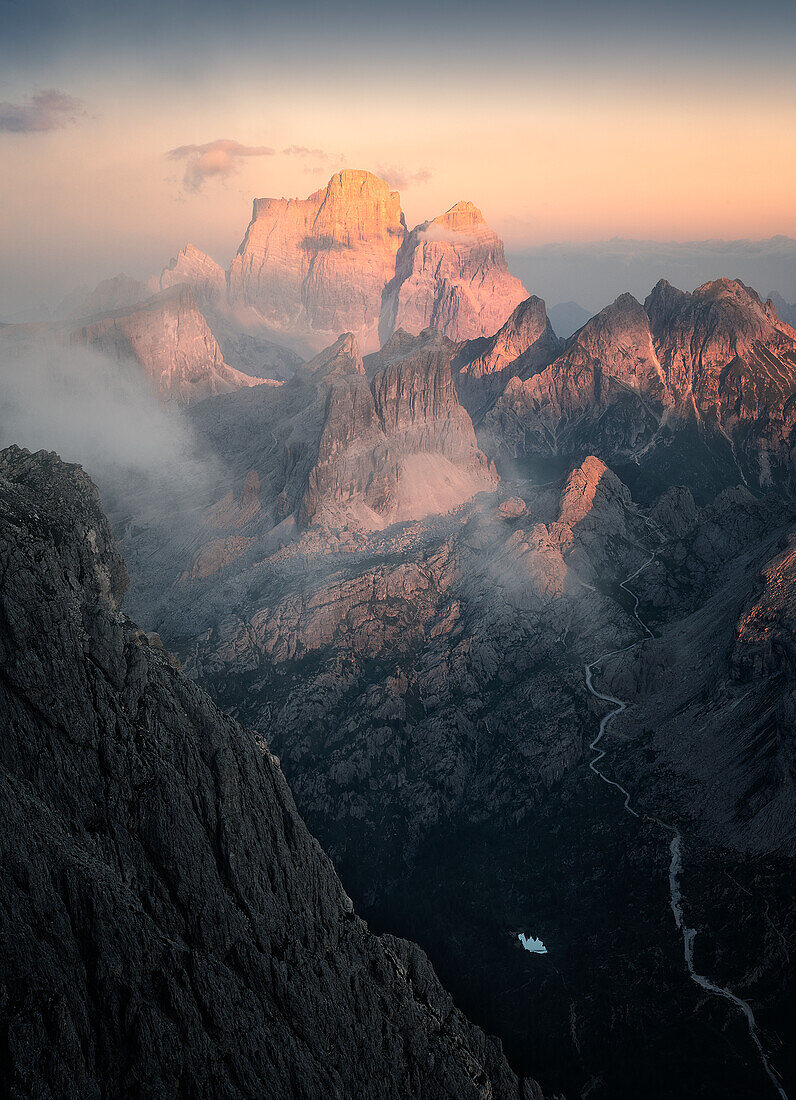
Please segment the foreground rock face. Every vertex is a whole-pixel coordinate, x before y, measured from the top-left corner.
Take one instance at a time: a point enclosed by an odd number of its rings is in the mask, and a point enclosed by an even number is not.
[[[2,733],[0,740],[0,1013],[4,1034],[0,1070],[11,1095],[114,1097],[123,1095],[243,1097],[394,1096],[539,1098],[537,1085],[517,1082],[497,1046],[454,1010],[420,949],[389,936],[376,939],[356,916],[329,862],[298,816],[279,767],[259,738],[219,712],[204,694],[182,676],[154,635],[144,635],[117,609],[127,578],[89,478],[51,455],[10,448],[0,454],[0,633]]]
[[[383,289],[395,272],[395,256],[403,240],[405,230],[398,192],[392,192],[384,181],[365,171],[345,170],[334,175],[327,186],[305,199],[255,199],[251,223],[229,271],[229,302],[256,307],[265,323],[277,332],[299,333],[314,340],[316,349],[346,331],[354,331],[367,346],[375,343]]]
[[[527,295],[520,281],[509,273],[502,241],[487,225],[480,211],[470,202],[459,202],[444,214],[417,227],[408,234],[397,257],[395,278],[385,292],[384,310],[380,326],[381,339],[385,340],[399,327],[416,334],[431,325],[456,341],[492,335]]]

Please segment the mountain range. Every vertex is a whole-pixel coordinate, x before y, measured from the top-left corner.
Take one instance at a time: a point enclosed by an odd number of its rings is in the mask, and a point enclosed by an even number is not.
[[[98,464],[89,477],[53,455],[10,446],[0,455],[3,699],[11,718],[3,761],[8,819],[4,905],[6,1061],[15,1082],[103,1097],[146,1088],[151,1095],[334,1095],[706,1098],[785,1095],[793,1076],[794,823],[796,819],[796,333],[782,304],[727,276],[685,292],[660,279],[642,301],[625,292],[594,316],[570,308],[566,325],[509,273],[502,243],[469,201],[409,231],[396,193],[369,172],[345,170],[307,199],[261,199],[228,272],[189,244],[146,284],[120,276],[69,302],[60,321],[0,329],[4,373],[25,371],[31,357],[88,354],[100,380],[104,364],[130,373],[203,463],[202,474],[176,460],[157,474]],[[62,951],[39,956],[32,946],[56,917]],[[0,444],[14,444],[15,420],[0,410]]]

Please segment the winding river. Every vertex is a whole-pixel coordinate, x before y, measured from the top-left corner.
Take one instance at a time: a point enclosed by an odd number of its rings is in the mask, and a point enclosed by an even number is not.
[[[778,1078],[763,1047],[752,1008],[746,1001],[697,972],[694,963],[694,943],[697,932],[686,924],[680,880],[682,872],[682,835],[677,827],[644,813],[645,818],[654,822],[671,834],[669,878],[670,905],[677,929],[682,935],[685,962],[690,979],[708,994],[722,998],[733,1004],[744,1017],[761,1063],[774,1088],[782,1100],[789,1100]],[[639,598],[627,585],[655,560],[657,551],[653,550],[645,561],[621,582],[620,586],[634,601],[633,614],[644,634],[626,647],[605,652],[585,666],[585,680],[588,691],[595,697],[610,704],[613,708],[601,719],[598,732],[589,747],[595,754],[589,763],[589,768],[607,785],[619,791],[624,797],[623,805],[626,812],[637,818],[643,816],[631,806],[631,795],[622,785],[607,776],[599,766],[606,754],[606,750],[599,747],[609,723],[629,706],[627,702],[597,690],[593,683],[593,670],[606,659],[630,651],[647,638],[653,638],[653,633],[639,615]]]

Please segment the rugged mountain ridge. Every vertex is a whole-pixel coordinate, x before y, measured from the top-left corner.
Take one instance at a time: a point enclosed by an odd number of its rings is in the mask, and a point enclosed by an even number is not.
[[[513,377],[483,421],[484,444],[490,454],[550,456],[577,455],[593,450],[604,458],[665,472],[669,484],[685,478],[705,495],[729,483],[726,478],[746,480],[752,486],[792,492],[795,487],[792,456],[796,437],[796,332],[750,289],[735,281],[720,278],[688,294],[660,281],[643,305],[625,294],[594,317],[570,339],[563,353],[546,369],[525,380]],[[667,468],[691,450],[691,467]]]
[[[400,912],[403,929],[421,938],[471,1008],[500,1032],[519,1059],[532,1041],[519,1019],[533,1002],[562,1024],[577,1019],[567,1069],[559,1040],[548,1030],[542,1048],[555,1051],[555,1087],[577,1092],[592,1080],[598,1095],[753,1095],[761,1073],[742,1020],[732,1007],[704,999],[684,972],[681,944],[665,892],[669,837],[652,821],[630,819],[612,788],[595,790],[588,748],[606,708],[586,698],[582,665],[608,649],[622,653],[597,674],[599,689],[630,702],[608,743],[611,774],[619,775],[641,810],[683,823],[690,920],[698,921],[711,904],[691,883],[701,877],[725,894],[726,915],[700,930],[700,951],[712,952],[706,971],[752,999],[764,1026],[787,1030],[787,972],[783,950],[759,929],[766,910],[789,943],[792,932],[782,891],[787,874],[786,838],[793,813],[792,746],[786,735],[789,703],[778,686],[788,659],[779,611],[753,611],[744,652],[772,669],[759,693],[736,677],[725,572],[736,604],[753,597],[756,573],[786,532],[787,518],[777,501],[760,501],[740,486],[700,509],[686,489],[671,489],[648,513],[639,510],[623,483],[592,456],[549,487],[518,482],[476,500],[444,522],[433,518],[352,541],[327,534],[242,558],[213,575],[172,586],[160,621],[198,677],[248,721],[269,730],[304,812],[339,862],[353,893],[378,921]],[[529,921],[555,957],[518,980],[512,933]],[[620,579],[642,569],[633,586],[662,641],[647,640]],[[735,919],[743,925],[749,953],[746,967],[727,958]],[[644,1033],[644,1063],[624,1053],[621,1077],[609,1051],[628,1048]],[[728,874],[755,885],[756,901],[726,886]],[[746,709],[757,717],[743,738],[732,718]],[[674,1028],[682,1058],[673,1081],[670,1065]],[[484,968],[472,976],[464,962],[481,951]],[[788,596],[781,568],[771,573],[772,588]],[[716,766],[724,743],[732,746],[732,758]],[[686,777],[671,792],[671,767]],[[730,680],[730,689],[711,693],[709,685]],[[788,1070],[787,1056],[776,1053],[777,1068]],[[775,1030],[766,1048],[778,1052]]]
[[[1,806],[0,1013],[4,1035],[0,1064],[10,1093],[107,1097],[125,1094],[214,1096],[315,1096],[542,1097],[536,1084],[515,1078],[496,1043],[468,1024],[442,991],[424,955],[410,943],[372,935],[355,913],[329,862],[299,818],[277,763],[257,736],[220,713],[180,672],[154,635],[145,635],[117,609],[127,579],[93,486],[81,470],[42,452],[34,456],[13,446],[0,454],[0,538],[2,619],[0,700],[7,719],[0,745]]]
[[[461,400],[472,416],[479,418],[484,414],[504,388],[509,378],[517,377],[521,380],[533,375],[553,361],[561,350],[562,342],[556,337],[546,313],[544,301],[532,295],[520,303],[495,335],[465,342],[458,350],[453,363],[457,388]]]
[[[264,508],[257,521],[260,532],[278,522],[287,538],[293,523],[304,529],[311,523],[369,529],[452,509],[479,492],[497,484],[494,470],[478,447],[471,420],[457,398],[450,367],[454,345],[432,330],[416,338],[400,333],[380,352],[368,358],[368,373],[353,335],[343,334],[332,346],[300,369],[282,388],[205,403],[195,414],[195,427],[242,480],[253,469],[262,485]]]

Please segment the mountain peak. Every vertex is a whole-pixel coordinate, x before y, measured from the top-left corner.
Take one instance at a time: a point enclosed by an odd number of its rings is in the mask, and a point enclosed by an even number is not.
[[[494,335],[528,295],[524,287],[508,270],[502,240],[486,223],[480,210],[472,203],[462,201],[430,222],[422,223],[409,233],[397,256],[395,277],[385,290],[379,336],[384,342],[398,326],[416,334],[429,327],[436,327],[452,340],[459,341]]]
[[[467,232],[482,226],[488,228],[482,213],[471,201],[459,201],[443,214],[432,220],[429,226],[441,226],[456,232]]]
[[[396,255],[404,239],[405,227],[398,193],[390,190],[387,183],[372,173],[357,169],[345,169],[333,175],[326,186],[304,199],[264,198],[254,200],[253,217],[229,270],[229,303],[253,307],[270,330],[300,337],[310,352],[318,352],[343,331],[354,332],[368,351],[375,349],[383,289],[394,275]]]
[[[301,370],[316,377],[329,379],[347,374],[365,374],[361,353],[356,338],[351,332],[341,334],[334,344],[320,353],[308,363],[303,366]]]

